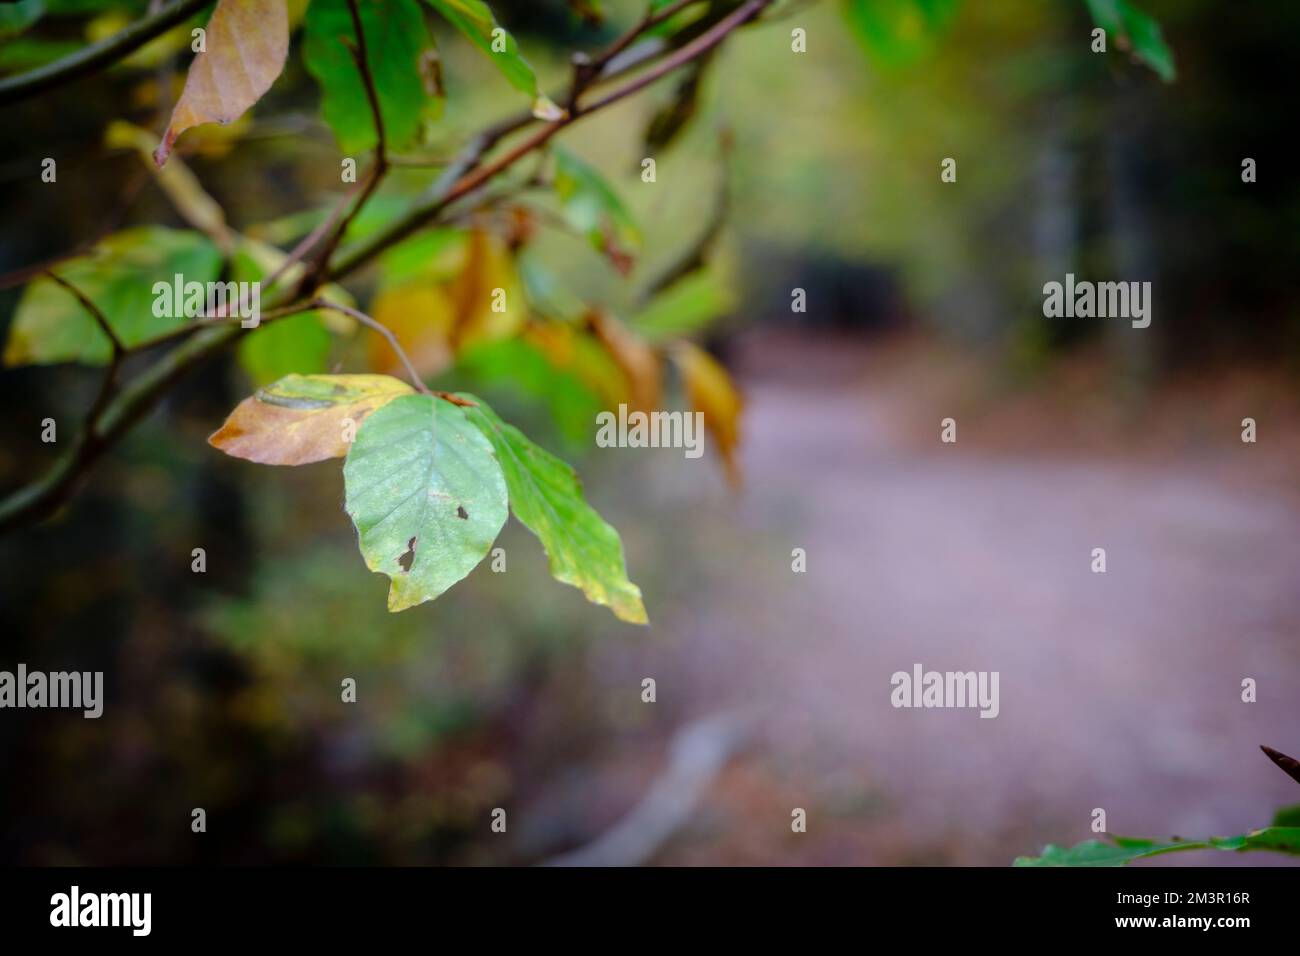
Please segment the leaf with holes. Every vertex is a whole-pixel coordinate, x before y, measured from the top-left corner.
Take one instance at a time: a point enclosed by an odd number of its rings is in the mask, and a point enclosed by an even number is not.
[[[368,415],[398,397],[414,394],[412,388],[400,380],[382,375],[289,375],[258,391],[238,405],[219,430],[207,439],[211,445],[230,455],[263,464],[299,465],[347,455],[350,440]]]
[[[466,409],[431,395],[419,394],[397,398],[370,415],[359,430],[343,466],[347,510],[358,531],[360,549],[368,567],[391,578],[388,609],[396,612],[436,598],[466,575],[482,560],[507,519],[507,485],[491,443],[466,417]]]
[[[464,408],[464,415],[493,445],[509,490],[509,503],[514,515],[540,539],[548,555],[550,572],[556,579],[580,588],[589,600],[609,607],[620,620],[642,624],[648,621],[639,588],[628,579],[620,536],[583,498],[581,482],[570,466],[533,443],[516,428],[502,421],[491,408],[473,395],[462,395],[476,405]]]
[[[191,63],[183,92],[173,111],[168,127],[154,155],[158,167],[165,164],[178,136],[190,128],[209,123],[227,124],[237,119],[262,97],[282,71],[287,53],[289,30],[285,0],[220,0],[206,27],[205,47]]]

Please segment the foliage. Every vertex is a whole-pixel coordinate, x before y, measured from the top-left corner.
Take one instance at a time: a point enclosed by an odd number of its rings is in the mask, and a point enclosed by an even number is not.
[[[1271,826],[1230,837],[1212,837],[1201,840],[1185,840],[1175,837],[1167,841],[1110,836],[1107,841],[1087,840],[1068,848],[1048,844],[1040,857],[1019,857],[1014,862],[1015,866],[1050,866],[1091,867],[1122,866],[1139,859],[1188,850],[1211,849],[1242,852],[1262,850],[1300,856],[1300,804],[1281,808],[1276,812]],[[1261,746],[1261,751],[1290,777],[1300,784],[1300,762],[1289,756],[1266,746]]]
[[[89,412],[81,442],[47,478],[0,506],[0,526],[49,513],[71,490],[79,474],[183,374],[219,349],[234,346],[256,392],[234,410],[210,442],[233,456],[270,464],[300,464],[343,455],[346,502],[367,566],[391,578],[390,610],[434,599],[483,560],[510,510],[544,543],[552,574],[627,621],[646,621],[640,593],[627,577],[619,535],[586,504],[574,471],[497,417],[482,399],[428,389],[426,377],[448,376],[452,386],[507,381],[546,405],[569,438],[589,436],[595,412],[623,405],[650,411],[663,405],[672,367],[688,407],[701,413],[730,481],[737,486],[742,398],[722,364],[689,339],[735,309],[736,296],[710,259],[721,221],[712,225],[661,282],[642,282],[632,305],[579,295],[529,253],[566,232],[600,254],[618,280],[635,274],[646,238],[625,197],[584,150],[551,142],[569,125],[679,70],[672,99],[655,111],[641,140],[656,152],[677,143],[698,115],[701,83],[717,46],[737,29],[771,12],[772,0],[715,0],[690,6],[657,1],[604,51],[579,59],[564,94],[551,99],[518,41],[483,0],[217,0],[159,142],[143,128],[117,119],[107,124],[105,143],[145,158],[158,186],[193,230],[138,225],[113,234],[35,274],[19,301],[3,356],[7,365],[77,362],[108,365],[103,397]],[[343,190],[330,209],[237,228],[184,160],[223,126],[228,149],[247,131],[246,116],[287,69],[291,34],[302,28],[301,64],[320,88],[320,114],[340,146]],[[448,44],[466,43],[527,101],[522,114],[486,126],[435,163],[442,171],[417,193],[395,165],[429,165],[427,150],[446,154],[452,137],[443,120],[448,83],[473,82],[443,75]],[[905,66],[934,47],[959,10],[959,0],[850,0],[842,9],[872,59]],[[178,4],[129,23],[95,20],[106,44],[138,36],[96,66],[153,67],[181,54],[198,3]],[[202,300],[159,310],[155,290],[183,277],[188,284],[257,283],[269,295],[259,320],[248,329]],[[1087,0],[1095,19],[1164,76],[1172,76],[1172,59],[1152,21],[1125,0]],[[73,78],[88,67],[75,54],[33,77],[0,79],[0,96],[26,96],[26,85]],[[40,21],[42,5],[24,3],[5,13],[0,29],[15,36]],[[161,356],[131,381],[119,382],[119,364],[142,353]],[[369,265],[375,282],[359,287],[370,314],[356,310],[358,288],[346,288]],[[373,374],[322,374],[361,356]],[[539,162],[520,176],[521,160],[535,153]]]
[[[1111,837],[1109,842],[1090,840],[1065,848],[1048,844],[1040,857],[1018,857],[1013,864],[1019,867],[1043,866],[1092,867],[1110,867],[1121,866],[1139,859],[1186,850],[1211,849],[1242,852],[1256,850],[1265,850],[1300,856],[1300,827],[1273,826],[1230,837],[1213,837],[1202,840],[1177,840],[1163,841],[1117,837]]]

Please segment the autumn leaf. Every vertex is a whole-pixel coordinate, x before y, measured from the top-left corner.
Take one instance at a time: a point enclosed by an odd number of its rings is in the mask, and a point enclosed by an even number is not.
[[[726,369],[704,350],[690,343],[682,342],[673,347],[672,354],[681,374],[688,402],[692,409],[703,413],[705,426],[717,444],[725,466],[729,482],[735,487],[739,486],[741,479],[736,453],[739,439],[739,419],[743,406],[742,398]]]
[[[465,265],[447,285],[447,292],[453,304],[455,323],[452,333],[452,344],[458,351],[468,345],[505,338],[517,332],[527,318],[523,291],[510,253],[501,237],[485,230],[475,229],[469,235]]]
[[[641,624],[648,623],[640,589],[628,579],[622,545],[618,533],[584,500],[581,483],[571,466],[530,441],[518,429],[502,421],[488,405],[474,395],[460,395],[476,404],[463,410],[466,417],[491,442],[505,477],[511,511],[542,543],[548,556],[550,572],[556,579],[579,588],[591,602],[608,606],[620,620]]]
[[[523,290],[510,253],[499,236],[483,230],[472,230],[464,240],[458,269],[449,280],[439,281],[430,276],[419,276],[381,290],[371,307],[376,320],[393,332],[421,374],[435,374],[448,366],[456,354],[472,346],[511,337],[524,325],[527,315]],[[389,373],[401,371],[402,363],[383,336],[371,334],[369,348],[372,366]]]
[[[262,97],[282,71],[288,49],[288,18],[284,0],[220,0],[206,28],[205,47],[191,63],[183,92],[173,111],[169,125],[153,157],[160,168],[166,163],[177,138],[189,128],[209,123],[227,124],[238,118]]]
[[[239,404],[219,430],[207,439],[211,445],[232,456],[263,464],[298,465],[346,455],[362,421],[372,412],[399,397],[412,394],[412,388],[400,380],[382,375],[305,375],[291,374],[264,388]]]
[[[416,370],[423,376],[431,376],[445,369],[451,363],[453,355],[450,344],[455,317],[452,302],[439,286],[430,282],[414,281],[384,289],[372,301],[371,310],[376,321],[391,331],[406,352]],[[390,374],[404,372],[404,364],[385,337],[372,331],[368,338],[370,367]]]
[[[600,310],[593,310],[589,317],[590,326],[597,339],[608,351],[625,376],[628,384],[629,406],[634,409],[649,411],[659,407],[662,395],[662,364],[656,351],[637,335],[616,319]]]
[[[152,162],[154,137],[149,131],[122,120],[114,120],[105,130],[105,146],[115,149],[133,149],[149,165],[159,186],[182,217],[193,226],[207,234],[223,250],[229,252],[234,238],[226,223],[224,212],[219,204],[208,194],[192,171],[179,158],[162,168]]]

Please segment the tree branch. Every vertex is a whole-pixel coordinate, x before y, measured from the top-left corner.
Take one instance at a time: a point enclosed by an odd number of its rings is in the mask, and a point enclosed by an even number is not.
[[[636,78],[585,106],[578,106],[563,118],[549,122],[497,159],[485,166],[475,166],[473,157],[481,157],[496,140],[488,136],[487,145],[472,143],[466,158],[470,167],[442,191],[438,189],[404,216],[378,232],[357,248],[344,255],[343,260],[328,273],[328,279],[334,280],[354,271],[386,250],[431,222],[451,203],[476,189],[580,119],[638,92],[715,47],[733,31],[756,16],[774,0],[749,0],[687,43],[673,51]],[[449,173],[458,169],[458,165],[448,169]]]
[[[298,288],[298,296],[311,295],[323,282],[330,260],[350,226],[375,191],[388,168],[385,129],[377,91],[369,64],[366,42],[360,14],[355,0],[348,0],[348,7],[356,37],[356,44],[349,46],[362,80],[376,131],[376,146],[375,159],[360,196],[309,266]]]
[[[83,433],[89,433],[102,412],[115,385],[122,360],[127,351],[114,331],[102,311],[77,287],[51,270],[46,270],[45,275],[72,294],[92,316],[111,344],[111,358],[99,391],[86,417]]]
[[[113,36],[84,48],[62,59],[21,74],[0,80],[0,105],[16,102],[108,66],[121,59],[209,4],[213,0],[178,0],[174,4],[144,17]]]
[[[430,190],[431,194],[405,215],[344,256],[341,262],[325,270],[324,281],[335,281],[359,269],[387,249],[437,218],[451,203],[476,190],[579,119],[634,94],[718,45],[735,29],[756,17],[775,0],[749,0],[669,53],[639,76],[560,120],[548,123],[492,162],[480,166],[484,157],[499,141],[533,122],[532,115],[511,117],[492,125],[471,140]],[[176,331],[185,340],[123,387],[106,405],[82,443],[60,458],[42,478],[0,501],[0,533],[52,513],[71,493],[78,479],[112,443],[149,411],[176,380],[232,343],[243,330],[237,322],[220,322]],[[276,316],[325,307],[341,310],[346,308],[320,300],[298,299],[275,309]],[[636,57],[634,62],[601,79],[612,79],[644,63],[647,57]],[[368,316],[352,315],[364,324],[375,322]],[[141,349],[162,343],[153,342],[137,347]],[[414,367],[404,358],[409,373]]]
[[[311,308],[328,309],[342,313],[350,317],[383,336],[404,365],[414,387],[423,394],[432,394],[425,384],[393,332],[389,328],[363,312],[353,308],[318,298],[309,303]]]

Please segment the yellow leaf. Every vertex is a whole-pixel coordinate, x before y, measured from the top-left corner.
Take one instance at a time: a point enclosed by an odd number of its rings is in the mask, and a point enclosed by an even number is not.
[[[156,168],[152,162],[153,135],[141,128],[119,119],[108,124],[105,134],[105,146],[114,149],[134,149],[153,171],[159,185],[180,214],[188,222],[208,235],[225,251],[230,251],[232,239],[222,208],[204,189],[198,179],[186,165],[178,160],[163,168]]]
[[[220,0],[206,28],[205,48],[191,63],[183,93],[173,112],[169,125],[154,155],[159,168],[166,163],[177,137],[187,129],[207,123],[230,123],[242,115],[268,90],[283,68],[288,48],[288,18],[284,0]]]
[[[725,466],[729,482],[735,487],[739,487],[741,480],[736,454],[739,438],[739,420],[743,406],[742,398],[726,369],[704,350],[688,342],[680,342],[673,348],[672,355],[681,373],[688,402],[693,410],[703,413],[705,426],[717,444]]]
[[[616,319],[596,309],[588,318],[597,339],[608,351],[623,373],[628,383],[629,405],[633,410],[651,411],[659,407],[662,395],[662,367],[657,353],[643,340]]]
[[[280,379],[241,402],[222,425],[208,440],[211,445],[232,456],[264,464],[299,465],[346,455],[361,421],[373,411],[400,396],[414,393],[407,383],[385,375],[292,375]]]
[[[599,397],[607,409],[614,409],[631,401],[628,379],[606,348],[595,336],[578,332],[573,326],[559,323],[531,324],[522,335],[523,340],[537,348],[555,368],[572,373]]]
[[[451,336],[454,320],[454,310],[446,295],[435,285],[417,281],[386,289],[377,295],[371,305],[372,317],[392,332],[407,354],[416,370],[423,376],[430,376],[444,370],[452,361]],[[389,374],[404,374],[404,365],[384,337],[372,331],[368,339],[370,363],[373,368]]]
[[[498,236],[484,230],[473,230],[468,237],[465,264],[461,271],[446,284],[446,291],[454,309],[455,321],[451,334],[452,347],[458,352],[470,345],[507,338],[516,333],[526,321],[527,313],[523,291],[512,257],[504,241]]]

